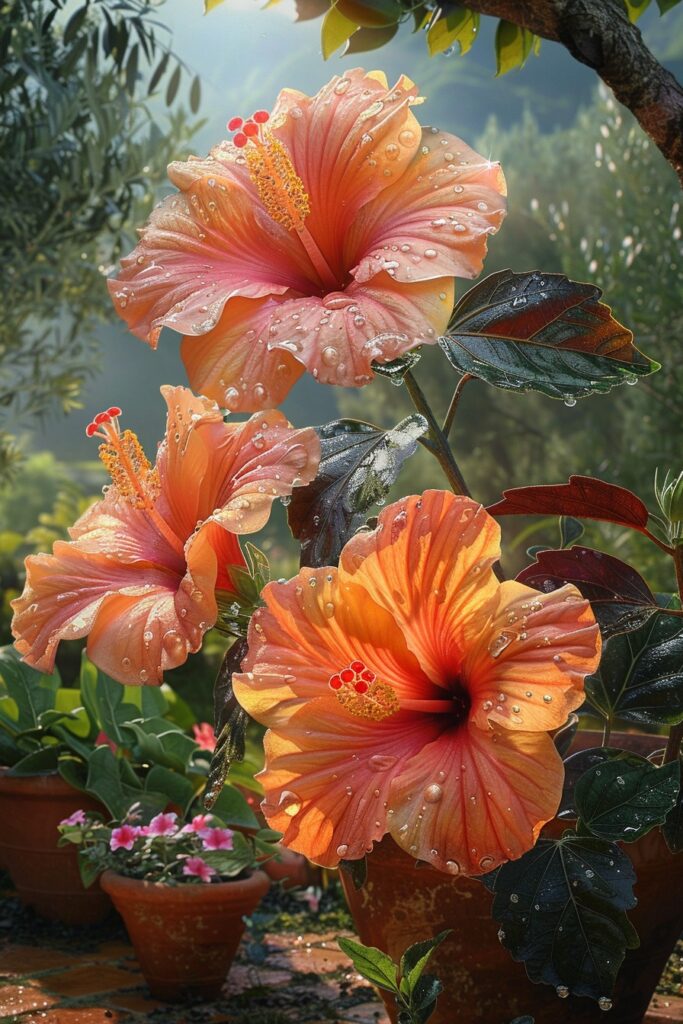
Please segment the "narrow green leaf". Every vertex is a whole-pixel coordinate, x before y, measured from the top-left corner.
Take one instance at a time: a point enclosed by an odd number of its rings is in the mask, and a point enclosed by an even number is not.
[[[420,941],[410,946],[402,955],[399,968],[401,977],[407,980],[409,992],[415,987],[433,953],[451,933],[451,929],[446,929],[431,939]]]
[[[193,80],[191,85],[189,97],[190,107],[191,111],[196,114],[199,109],[201,101],[201,87],[199,75],[196,75]]]
[[[384,990],[397,994],[398,990],[397,979],[397,967],[388,955],[375,947],[369,947],[348,938],[339,938],[338,943],[343,952],[349,956],[358,972],[371,983]]]
[[[169,106],[173,103],[178,91],[181,79],[182,70],[180,64],[177,64],[170,79],[166,90],[165,101],[167,106]]]

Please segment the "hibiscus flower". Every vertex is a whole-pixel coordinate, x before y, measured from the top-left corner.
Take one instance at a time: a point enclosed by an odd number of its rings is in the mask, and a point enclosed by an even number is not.
[[[58,641],[88,636],[88,654],[99,667],[124,684],[160,683],[164,670],[176,667],[201,646],[202,638],[218,617],[216,591],[234,592],[229,569],[245,564],[237,535],[259,531],[267,521],[273,500],[314,479],[319,459],[319,442],[313,429],[294,430],[279,411],[266,411],[242,423],[226,423],[215,404],[182,388],[165,387],[161,389],[168,407],[167,428],[153,467],[149,464],[133,431],[120,429],[118,407],[98,415],[86,432],[101,439],[100,456],[114,479],[104,498],[89,509],[70,530],[72,540],[55,542],[52,553],[27,557],[25,590],[15,602],[12,628],[16,646],[26,662],[44,672],[52,672]]]
[[[280,403],[305,369],[320,382],[361,387],[373,377],[372,361],[387,362],[420,344],[433,344],[446,327],[453,304],[454,277],[473,278],[481,271],[487,235],[497,231],[505,212],[505,183],[499,165],[480,156],[454,135],[419,125],[412,108],[421,101],[415,84],[403,75],[392,89],[382,72],[356,69],[335,77],[312,98],[292,89],[282,90],[272,112],[258,111],[246,121],[237,116],[228,123],[235,137],[214,147],[208,158],[170,164],[169,177],[179,190],[155,208],[135,250],[122,261],[122,271],[109,284],[115,307],[133,333],[155,348],[164,324],[184,334],[182,353],[191,386],[232,411],[251,411]]]
[[[481,874],[533,847],[542,825],[555,815],[562,789],[563,764],[550,735],[584,699],[583,682],[599,663],[600,635],[590,605],[572,585],[543,595],[515,581],[500,583],[491,568],[500,555],[498,524],[473,500],[437,490],[403,499],[382,511],[376,530],[355,535],[343,549],[339,568],[305,569],[289,582],[268,584],[263,593],[267,606],[254,614],[243,673],[234,677],[234,690],[242,706],[266,727],[263,810],[271,826],[284,834],[283,843],[325,867],[361,857],[387,833],[409,854],[451,874]]]

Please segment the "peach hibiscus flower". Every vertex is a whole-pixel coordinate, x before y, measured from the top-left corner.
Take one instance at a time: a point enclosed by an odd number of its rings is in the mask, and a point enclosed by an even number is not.
[[[564,767],[548,731],[558,728],[584,699],[583,680],[599,664],[600,636],[590,605],[571,584],[545,595],[514,581],[500,583],[491,568],[500,556],[498,524],[472,499],[430,490],[421,497],[410,496],[382,510],[376,530],[355,535],[343,549],[339,568],[305,569],[286,584],[270,584],[264,589],[265,607],[254,614],[243,672],[234,679],[235,692],[244,709],[269,728],[265,738],[266,766],[260,777],[265,791],[263,809],[270,825],[284,833],[284,843],[326,867],[361,857],[387,833],[409,854],[451,874],[480,874],[529,850],[559,805]]]
[[[279,411],[263,412],[244,423],[225,423],[216,404],[181,387],[162,387],[168,410],[166,433],[152,468],[134,432],[120,429],[118,407],[99,414],[85,432],[102,439],[99,455],[114,479],[104,498],[87,510],[70,530],[71,541],[56,541],[52,552],[26,558],[26,583],[22,595],[13,602],[15,646],[31,666],[51,673],[59,640],[88,636],[88,655],[102,669],[124,684],[160,683],[163,671],[177,666],[200,647],[204,633],[217,621],[216,591],[234,591],[229,567],[245,564],[237,535],[257,531],[266,523],[274,497],[291,494],[292,487],[312,481],[319,462],[319,442],[313,429],[294,430]]]
[[[237,116],[228,123],[235,137],[216,146],[208,158],[170,164],[169,177],[179,190],[155,208],[135,250],[123,260],[120,275],[109,283],[115,307],[132,332],[155,348],[163,325],[183,333],[182,354],[192,387],[234,412],[279,404],[305,369],[320,382],[359,387],[373,378],[372,361],[387,362],[418,345],[434,343],[447,324],[454,300],[454,277],[472,278],[481,271],[487,235],[497,230],[505,213],[505,185],[501,169],[451,134],[420,126],[411,108],[421,101],[416,85],[403,75],[391,90],[383,73],[356,69],[334,78],[312,98],[292,89],[282,90],[271,114],[260,110],[245,122]]]

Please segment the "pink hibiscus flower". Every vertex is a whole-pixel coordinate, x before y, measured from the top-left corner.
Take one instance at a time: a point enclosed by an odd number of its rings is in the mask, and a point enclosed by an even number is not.
[[[199,856],[187,858],[183,866],[183,874],[187,876],[194,876],[199,877],[202,881],[207,883],[211,881],[212,876],[215,876],[216,870],[208,864]]]
[[[192,727],[195,740],[199,748],[204,750],[211,751],[215,749],[217,741],[213,727],[209,722],[203,722],[198,724],[194,724]]]
[[[192,387],[233,411],[258,409],[279,403],[306,369],[320,382],[361,387],[373,377],[372,361],[387,362],[420,344],[433,344],[446,327],[453,304],[455,277],[473,278],[481,271],[487,236],[498,229],[505,212],[505,182],[499,166],[482,157],[453,135],[419,125],[411,108],[421,101],[415,84],[403,75],[392,89],[383,73],[356,69],[335,77],[312,98],[290,88],[281,91],[272,113],[257,111],[248,121],[233,117],[228,126],[236,135],[214,148],[208,158],[169,165],[169,176],[180,191],[164,200],[153,212],[137,247],[123,262],[118,277],[108,282],[116,309],[134,334],[155,348],[164,324],[184,334],[182,354]]]
[[[202,839],[204,850],[233,850],[233,833],[231,829],[216,827],[203,829],[199,834]]]
[[[268,518],[272,501],[314,478],[319,460],[319,442],[313,429],[294,430],[280,412],[270,410],[241,423],[225,423],[216,404],[181,387],[161,388],[168,407],[166,434],[152,467],[132,430],[120,430],[118,407],[98,415],[86,432],[102,439],[100,456],[114,479],[103,500],[97,502],[71,527],[71,542],[56,541],[51,555],[41,554],[26,558],[26,583],[22,595],[13,602],[15,646],[28,664],[50,674],[59,640],[89,636],[87,649],[93,663],[124,684],[160,683],[165,669],[175,668],[200,648],[205,632],[216,622],[218,611],[215,591],[234,592],[228,570],[245,564],[237,535],[261,530]]]
[[[125,824],[113,830],[110,839],[110,848],[113,852],[119,849],[131,850],[136,840],[141,835],[142,829]]]

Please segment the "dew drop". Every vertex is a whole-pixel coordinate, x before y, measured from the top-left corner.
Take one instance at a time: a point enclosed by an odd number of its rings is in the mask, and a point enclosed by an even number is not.
[[[599,1008],[603,1011],[607,1011],[611,1010],[612,1006],[612,1001],[607,997],[603,996],[599,998],[598,1003]]]
[[[556,988],[556,993],[558,997],[563,999],[569,997],[569,990],[567,986],[563,985],[558,985]]]
[[[336,84],[334,88],[334,92],[338,95],[343,95],[348,89],[350,85],[350,80],[345,78],[341,78]]]
[[[517,637],[517,633],[509,630],[503,630],[488,644],[488,651],[493,658],[499,657],[503,652]]]
[[[287,790],[283,790],[278,801],[277,809],[282,811],[290,817],[294,817],[300,810],[302,805],[300,797],[292,791]]]
[[[348,844],[340,844],[337,848],[336,852],[340,858],[344,858],[348,851]]]
[[[426,803],[434,804],[440,802],[443,796],[443,790],[438,784],[434,783],[427,786],[423,794],[423,798]]]
[[[577,403],[577,399],[571,395],[567,395],[564,399],[564,405],[569,408],[574,407]]]
[[[382,772],[391,769],[396,764],[397,760],[396,756],[385,754],[387,755],[373,755],[369,758],[368,765],[370,769],[376,772]]]

